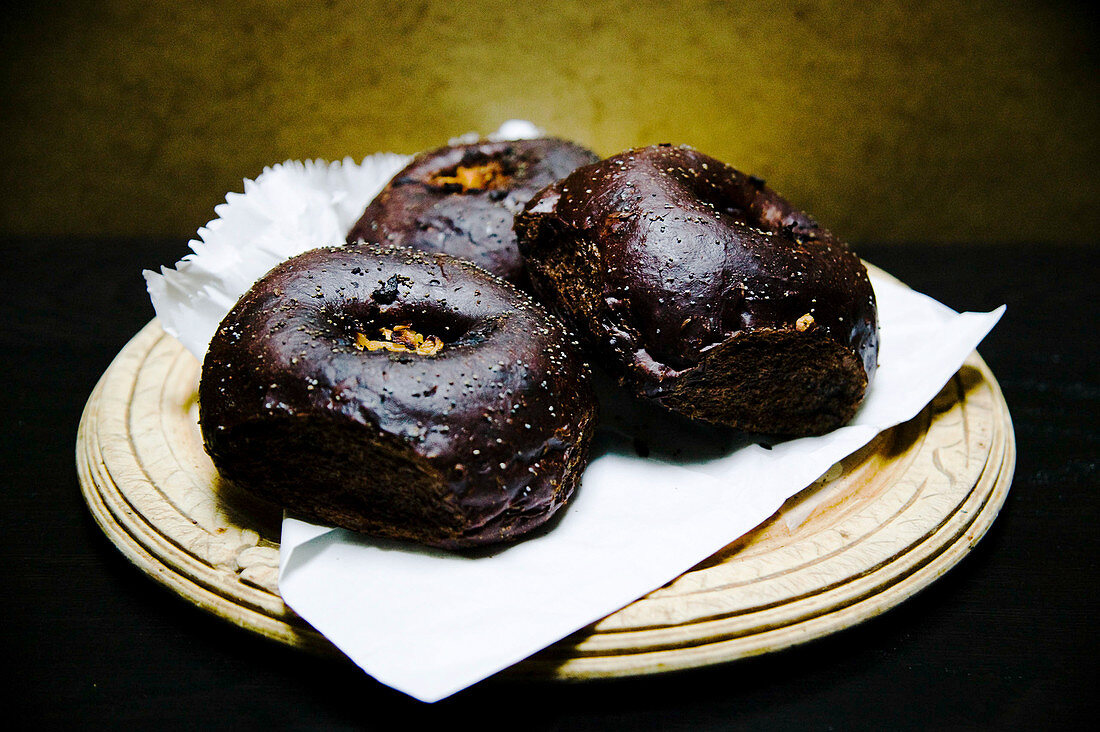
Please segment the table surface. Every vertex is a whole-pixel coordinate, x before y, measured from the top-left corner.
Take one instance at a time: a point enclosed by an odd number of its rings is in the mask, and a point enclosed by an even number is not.
[[[835,635],[775,654],[675,674],[575,684],[494,678],[431,706],[379,685],[346,661],[313,657],[249,633],[190,606],[130,565],[94,523],[81,498],[73,458],[77,423],[86,398],[113,356],[153,316],[139,271],[174,262],[188,250],[182,240],[5,239],[0,257],[0,343],[10,358],[1,395],[5,489],[0,491],[0,553],[6,621],[0,635],[14,706],[7,716],[28,726],[212,728],[341,729],[386,728],[390,720],[475,724],[535,730],[674,729],[994,729],[1074,727],[1100,711],[1088,678],[1097,672],[1100,638],[1090,610],[1098,593],[1098,436],[1097,320],[1093,307],[1100,271],[1093,246],[857,246],[860,255],[957,310],[988,310],[1007,302],[1007,315],[979,349],[1001,384],[1015,424],[1018,458],[1013,486],[998,521],[972,553],[934,585],[884,615]]]

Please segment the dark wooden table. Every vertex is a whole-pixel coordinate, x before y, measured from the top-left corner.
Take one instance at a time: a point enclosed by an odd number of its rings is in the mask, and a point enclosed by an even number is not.
[[[1014,483],[999,519],[973,553],[933,586],[879,618],[827,638],[777,654],[671,675],[581,684],[537,683],[492,679],[435,705],[424,705],[374,682],[348,663],[311,657],[262,639],[193,608],[130,565],[95,525],[80,496],[73,456],[77,423],[86,398],[115,353],[153,315],[139,270],[171,263],[187,252],[183,241],[7,239],[0,254],[0,331],[6,362],[1,390],[3,486],[0,492],[0,551],[4,616],[0,631],[9,704],[5,717],[26,728],[353,729],[429,723],[541,730],[668,729],[1073,729],[1098,715],[1097,695],[1087,679],[1097,672],[1100,644],[1094,614],[1098,585],[1098,441],[1097,292],[1100,279],[1095,246],[861,246],[862,256],[956,309],[987,310],[1007,302],[1008,314],[979,349],[1002,385],[1015,423],[1019,454]]]

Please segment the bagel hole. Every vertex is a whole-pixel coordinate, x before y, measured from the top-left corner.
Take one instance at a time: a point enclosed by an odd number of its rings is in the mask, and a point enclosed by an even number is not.
[[[457,164],[435,172],[428,178],[427,183],[446,192],[465,193],[498,190],[507,187],[516,171],[515,163],[504,155],[488,155],[478,152],[468,154]]]
[[[754,204],[758,191],[747,181],[721,181],[716,184],[715,180],[707,176],[685,176],[681,179],[684,189],[692,194],[712,211],[731,222],[745,226],[775,229],[763,219],[759,210]]]
[[[434,356],[465,341],[475,326],[475,319],[444,311],[425,311],[399,307],[385,310],[366,308],[357,312],[353,310],[341,310],[330,314],[328,320],[336,329],[332,335],[339,345],[362,351],[403,353],[422,356]]]

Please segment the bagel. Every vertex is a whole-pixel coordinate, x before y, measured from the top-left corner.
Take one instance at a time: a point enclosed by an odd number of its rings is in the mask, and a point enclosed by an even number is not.
[[[396,247],[363,246],[315,249],[274,267],[242,297],[219,326],[203,362],[199,394],[200,422],[205,448],[223,477],[307,520],[389,538],[454,549],[515,539],[543,523],[569,499],[580,479],[594,430],[596,410],[588,369],[560,322],[515,287],[463,260]]]
[[[598,159],[595,154],[571,142],[552,138],[500,142],[483,142],[444,147],[418,155],[407,167],[397,173],[369,205],[347,236],[347,242],[394,243],[423,251],[445,253],[472,262],[522,288],[528,286],[513,230],[513,218],[537,191],[575,169]]]
[[[851,419],[877,367],[878,332],[876,302],[864,265],[844,244],[757,179],[686,146],[661,145],[631,150],[580,169],[539,192],[515,219],[519,247],[537,296],[573,323],[598,362],[635,393],[687,417],[753,432],[790,436],[822,434]]]

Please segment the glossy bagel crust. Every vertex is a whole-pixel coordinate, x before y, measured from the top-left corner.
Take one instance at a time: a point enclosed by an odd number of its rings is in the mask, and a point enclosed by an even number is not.
[[[526,278],[513,231],[513,218],[538,191],[578,167],[598,160],[596,154],[571,142],[553,138],[477,143],[444,147],[421,154],[395,176],[366,209],[347,237],[349,245],[357,242],[392,243],[429,252],[440,252],[471,261],[521,287],[526,287]],[[469,189],[454,179],[458,167],[475,168],[495,163],[500,174]]]
[[[577,327],[598,361],[635,392],[689,417],[755,432],[785,435],[820,434],[842,424],[852,417],[877,366],[877,305],[864,265],[844,244],[757,179],[686,146],[660,145],[628,151],[578,170],[540,192],[515,219],[519,245],[536,293]]]
[[[313,250],[282,263],[255,284],[223,320],[204,359],[199,393],[201,430],[206,448],[222,476],[308,520],[449,549],[514,539],[543,523],[571,497],[584,467],[597,416],[588,368],[561,323],[523,292],[467,262],[399,247],[360,246]],[[360,347],[398,324],[442,340],[442,349],[432,355]]]

